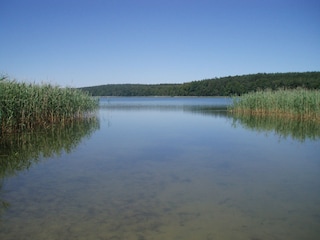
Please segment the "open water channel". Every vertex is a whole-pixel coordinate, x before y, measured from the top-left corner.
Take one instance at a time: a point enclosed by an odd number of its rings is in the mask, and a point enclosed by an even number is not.
[[[38,132],[0,138],[0,240],[44,240],[86,240],[90,239],[117,240],[161,240],[165,239],[242,240],[320,240],[320,125],[312,122],[281,121],[273,118],[256,118],[245,116],[232,116],[224,110],[231,100],[227,98],[134,98],[102,98],[97,119],[66,126],[58,126]]]

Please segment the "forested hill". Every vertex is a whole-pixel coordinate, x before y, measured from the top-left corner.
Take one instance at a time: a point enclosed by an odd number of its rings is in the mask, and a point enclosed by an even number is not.
[[[219,78],[208,79],[178,84],[155,84],[151,85],[141,84],[112,84],[79,88],[90,93],[94,96],[221,96],[240,95],[244,93],[265,89],[292,88],[302,87],[310,89],[320,89],[320,72],[311,72],[293,73],[262,73],[237,76],[231,76]]]

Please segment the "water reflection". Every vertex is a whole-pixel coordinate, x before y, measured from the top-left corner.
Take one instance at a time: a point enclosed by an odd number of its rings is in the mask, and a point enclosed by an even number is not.
[[[101,98],[100,103],[100,107],[103,109],[113,110],[132,111],[143,111],[147,110],[166,111],[175,111],[179,110],[186,111],[195,111],[199,110],[203,111],[210,110],[226,110],[227,106],[232,102],[231,98],[225,97],[204,98],[176,97],[114,97],[110,98]]]
[[[194,97],[112,97],[108,98],[106,97],[100,99],[100,109],[103,111],[113,112],[111,111],[136,112],[150,111],[159,112],[171,112],[180,111],[186,113],[198,114],[218,117],[217,116],[229,118],[230,117],[227,111],[227,107],[232,103],[232,99],[227,97],[204,97],[200,98]]]
[[[273,132],[282,138],[285,139],[289,137],[298,141],[303,142],[308,139],[313,140],[318,140],[320,137],[320,125],[318,122],[305,120],[300,120],[288,118],[282,118],[271,116],[256,116],[248,114],[232,114],[233,118],[232,125],[235,127],[240,124],[241,125],[248,129],[260,132]]]
[[[291,138],[302,142],[308,139],[313,140],[318,140],[320,137],[320,124],[313,121],[292,119],[288,118],[281,118],[270,116],[256,116],[245,114],[231,113],[227,111],[227,107],[232,103],[232,99],[224,97],[207,98],[161,97],[110,97],[110,98],[101,98],[101,109],[106,110],[110,112],[115,111],[134,112],[141,111],[149,111],[168,112],[181,111],[186,113],[198,114],[215,117],[222,117],[231,121],[231,126],[236,127],[240,125],[248,129],[260,132],[273,132],[281,138]]]
[[[1,194],[1,192],[0,193],[0,216],[2,215],[3,211],[9,208],[10,204],[10,203],[2,199]],[[3,183],[3,179],[1,179],[0,182],[0,192],[2,188]]]
[[[42,159],[52,157],[56,155],[60,155],[64,152],[69,153],[82,141],[84,137],[89,138],[91,134],[99,128],[99,122],[97,118],[92,118],[78,121],[62,125],[53,125],[47,128],[44,128],[38,131],[28,132],[3,136],[0,139],[0,192],[5,178],[16,174],[21,171],[28,169],[33,164],[38,162]],[[0,193],[0,215],[2,210],[8,208],[9,204],[1,198],[1,191]]]
[[[276,141],[278,137],[274,133],[267,137],[252,131],[261,131],[253,123],[253,130],[227,111],[220,109],[214,101],[220,99],[200,98],[185,99],[169,98],[144,100],[128,98],[121,102],[121,98],[103,103],[99,113],[101,127],[87,141],[70,154],[61,154],[58,161],[45,161],[14,177],[7,178],[2,187],[3,197],[13,205],[1,216],[4,221],[0,223],[0,239],[125,239],[129,240],[148,239],[319,239],[319,153],[318,142],[307,141],[302,144],[296,141]],[[232,129],[233,124],[240,127]],[[42,159],[42,152],[37,159]],[[275,132],[274,127],[269,130]]]

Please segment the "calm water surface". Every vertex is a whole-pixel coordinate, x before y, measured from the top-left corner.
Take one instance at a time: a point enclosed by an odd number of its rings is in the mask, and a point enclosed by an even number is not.
[[[314,123],[279,122],[273,119],[255,119],[228,115],[224,109],[231,101],[226,98],[102,98],[97,121],[61,128],[6,140],[2,139],[0,150],[1,171],[0,190],[0,239],[42,239],[96,239],[125,240],[202,239],[206,240],[223,239],[265,240],[269,239],[314,240],[320,239],[320,128]]]

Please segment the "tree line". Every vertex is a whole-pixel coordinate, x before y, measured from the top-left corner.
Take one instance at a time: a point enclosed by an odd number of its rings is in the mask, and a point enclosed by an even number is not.
[[[241,95],[245,93],[252,92],[259,90],[270,89],[275,90],[284,88],[287,89],[294,89],[300,87],[308,89],[320,89],[320,72],[292,72],[288,73],[261,73],[244,75],[230,76],[218,78],[207,79],[178,84],[111,84],[79,88],[95,96],[228,96]]]

